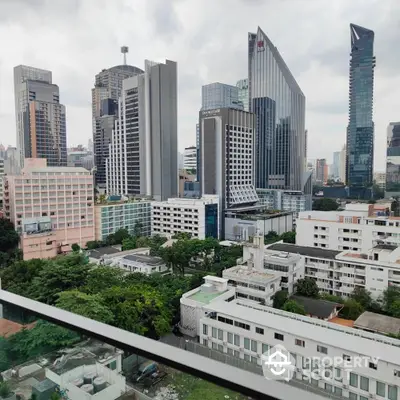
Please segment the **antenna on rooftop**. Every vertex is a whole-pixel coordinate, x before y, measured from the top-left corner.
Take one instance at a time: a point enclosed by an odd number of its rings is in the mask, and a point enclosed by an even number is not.
[[[123,55],[123,60],[124,60],[123,64],[126,65],[127,65],[126,59],[126,55],[129,51],[129,47],[127,46],[122,46],[121,48],[121,52]]]

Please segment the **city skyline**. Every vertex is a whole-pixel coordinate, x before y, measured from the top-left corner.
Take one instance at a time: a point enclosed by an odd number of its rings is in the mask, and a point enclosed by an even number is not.
[[[308,15],[311,5],[303,5],[299,9],[294,2],[291,7],[284,5],[287,21],[292,21],[290,30],[281,26],[270,13],[262,13],[271,6],[274,12],[283,12],[280,3],[267,6],[259,2],[234,2],[231,7],[232,17],[235,21],[235,33],[228,30],[225,23],[215,24],[212,16],[203,12],[204,5],[188,7],[187,2],[151,5],[136,5],[135,10],[108,6],[103,12],[90,1],[74,9],[72,2],[63,2],[34,10],[29,6],[29,2],[24,3],[24,12],[14,16],[16,9],[12,2],[6,2],[5,17],[8,23],[4,29],[11,30],[18,45],[18,51],[9,44],[4,47],[4,60],[1,66],[2,85],[0,122],[4,128],[0,141],[6,144],[16,145],[14,110],[8,100],[12,94],[12,69],[15,65],[24,64],[53,71],[53,79],[60,87],[60,95],[67,108],[68,145],[73,145],[87,141],[91,134],[90,90],[93,84],[93,77],[100,69],[123,63],[119,51],[122,44],[130,46],[131,51],[128,55],[128,64],[139,65],[144,58],[159,60],[167,57],[179,63],[179,151],[195,143],[195,133],[193,129],[201,102],[201,85],[218,81],[233,85],[247,75],[247,32],[254,30],[254,23],[266,27],[266,34],[279,45],[279,50],[307,97],[306,127],[309,133],[308,157],[326,158],[330,164],[334,145],[339,152],[338,143],[345,143],[348,100],[348,26],[350,22],[369,27],[376,32],[375,50],[378,61],[375,80],[375,170],[385,170],[386,128],[389,122],[398,120],[399,101],[389,90],[400,78],[396,72],[396,49],[391,43],[399,32],[395,23],[400,7],[394,2],[388,1],[383,4],[369,7],[357,7],[358,2],[333,6],[321,2],[321,14],[315,27],[305,26],[298,14]],[[101,26],[93,25],[93,7],[98,18],[107,13],[111,20],[136,20],[136,27],[113,23],[112,35],[99,42],[100,30],[108,30],[108,22]],[[67,37],[62,33],[47,35],[54,26],[70,26],[67,10],[75,17],[74,28]],[[335,38],[334,44],[324,39],[319,24]],[[193,11],[199,18],[194,25],[186,23]],[[43,40],[44,46],[32,46],[31,37]],[[199,36],[207,26],[212,26],[211,33],[198,40]],[[256,22],[247,19],[256,12],[264,17]],[[140,22],[148,19],[150,23],[147,29],[142,30]],[[147,46],[149,33],[153,34],[151,46]],[[46,12],[53,17],[41,20]],[[47,51],[57,43],[57,51]],[[293,45],[294,31],[299,40]],[[78,68],[76,60],[86,67]],[[218,10],[221,5],[212,5]],[[324,141],[319,139],[324,133]]]

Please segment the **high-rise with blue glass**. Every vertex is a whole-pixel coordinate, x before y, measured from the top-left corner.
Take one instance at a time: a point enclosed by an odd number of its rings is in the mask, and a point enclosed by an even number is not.
[[[304,190],[306,186],[311,188],[310,175],[305,173],[306,145],[305,112],[305,96],[296,81],[277,49],[263,31],[259,27],[257,33],[249,33],[248,40],[249,105],[250,111],[256,114],[255,174],[255,182],[257,188]]]
[[[350,195],[359,193],[372,185],[373,179],[374,137],[373,108],[373,90],[375,59],[373,51],[374,37],[373,31],[354,24],[350,24],[351,38],[351,50],[349,84],[349,122],[347,132],[346,182],[350,189]]]

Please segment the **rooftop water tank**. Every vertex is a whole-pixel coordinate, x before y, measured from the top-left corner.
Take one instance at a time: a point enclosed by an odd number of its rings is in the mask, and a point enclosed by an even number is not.
[[[91,384],[85,384],[81,386],[81,390],[83,390],[83,391],[92,395],[94,394],[94,386]]]
[[[80,387],[84,384],[84,380],[82,378],[78,378],[74,380],[70,383],[78,387]]]
[[[83,375],[85,376],[83,377],[85,385],[86,384],[92,384],[94,379],[96,378],[96,373],[94,372],[89,372]]]
[[[98,377],[94,379],[93,384],[95,392],[96,393],[97,393],[106,388],[107,384],[106,380],[102,377]]]

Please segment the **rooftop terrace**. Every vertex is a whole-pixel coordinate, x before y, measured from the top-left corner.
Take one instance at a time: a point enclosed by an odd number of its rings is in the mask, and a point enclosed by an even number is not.
[[[200,290],[188,297],[188,298],[195,301],[200,302],[198,303],[208,304],[213,300],[222,294],[226,292],[226,291],[221,292],[219,291],[209,292],[205,292],[201,290]]]

